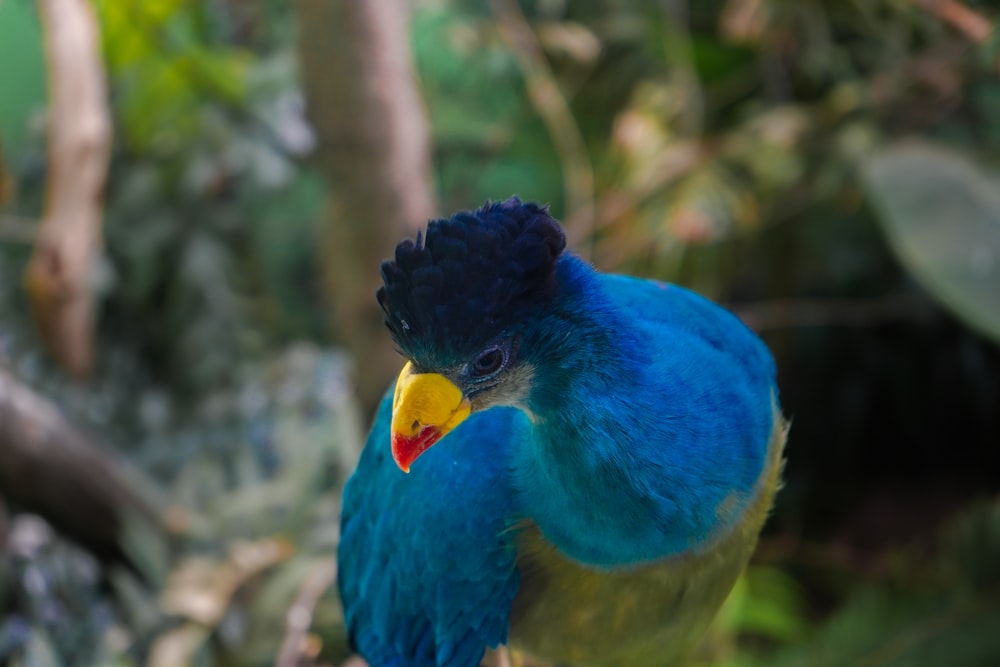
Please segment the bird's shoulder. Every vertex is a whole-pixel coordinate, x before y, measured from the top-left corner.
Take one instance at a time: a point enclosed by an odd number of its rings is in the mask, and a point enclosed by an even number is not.
[[[352,642],[374,667],[469,667],[477,664],[485,647],[506,643],[510,608],[518,587],[513,524],[518,518],[507,469],[507,456],[513,440],[523,436],[525,417],[512,409],[494,409],[473,415],[415,462],[408,475],[398,469],[390,456],[391,391],[381,406],[356,471],[345,490],[339,558],[341,596]]]
[[[678,338],[691,342],[737,361],[739,367],[761,378],[773,378],[775,371],[773,358],[761,339],[729,310],[690,290],[675,284],[617,274],[603,274],[600,279],[605,294],[620,311],[628,324],[664,351],[670,351],[676,355],[684,351],[684,346],[661,346],[660,342]]]

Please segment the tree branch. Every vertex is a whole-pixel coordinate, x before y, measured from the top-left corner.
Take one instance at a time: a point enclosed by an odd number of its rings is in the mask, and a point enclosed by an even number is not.
[[[562,94],[541,47],[516,1],[512,0],[491,0],[490,4],[501,35],[519,64],[525,79],[526,88],[530,102],[546,126],[562,164],[566,204],[565,220],[572,240],[577,243],[592,239],[595,224],[594,177],[592,163],[580,130],[565,98]]]
[[[157,515],[148,503],[131,489],[113,463],[50,402],[21,383],[5,369],[0,366],[0,498],[10,503],[12,509],[30,512],[41,516],[62,533],[93,553],[101,562],[125,564],[150,581],[158,580],[164,563],[156,560],[166,557],[166,543],[152,541],[165,539]]]
[[[730,309],[749,327],[757,332],[808,327],[870,327],[893,322],[925,320],[929,315],[926,304],[917,297],[905,294],[873,299],[790,299],[730,305]]]
[[[919,5],[965,35],[971,40],[978,43],[986,41],[993,34],[994,26],[990,20],[958,0],[913,0]]]
[[[109,160],[111,131],[103,67],[100,59],[98,29],[91,7],[86,0],[39,0],[46,39],[50,99],[48,153],[49,161],[45,211],[25,280],[37,325],[52,354],[67,371],[78,377],[85,377],[92,367],[93,311],[92,274],[101,243],[102,198]]]

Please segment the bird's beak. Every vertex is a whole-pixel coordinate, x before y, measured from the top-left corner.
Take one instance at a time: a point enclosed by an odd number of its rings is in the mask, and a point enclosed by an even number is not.
[[[471,404],[456,385],[442,375],[434,373],[415,373],[411,362],[406,362],[397,380],[394,397],[391,430],[391,448],[394,459],[401,470],[408,473],[413,462],[425,451],[456,426],[468,417],[471,411]]]

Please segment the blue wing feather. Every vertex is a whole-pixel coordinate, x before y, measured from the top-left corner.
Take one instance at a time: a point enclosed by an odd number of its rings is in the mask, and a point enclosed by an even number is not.
[[[512,524],[520,518],[508,471],[510,453],[518,438],[529,437],[526,418],[514,409],[497,408],[473,415],[415,462],[409,475],[400,471],[391,458],[389,446],[392,390],[383,400],[356,472],[345,489],[339,560],[339,586],[352,645],[374,667],[475,667],[486,648],[506,642],[510,609],[519,584]]]

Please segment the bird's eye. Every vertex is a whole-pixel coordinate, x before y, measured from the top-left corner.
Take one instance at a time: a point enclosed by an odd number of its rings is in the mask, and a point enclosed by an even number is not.
[[[496,372],[502,368],[506,360],[506,354],[503,349],[499,347],[495,347],[485,351],[470,365],[470,372],[473,377],[483,377],[488,376]]]

